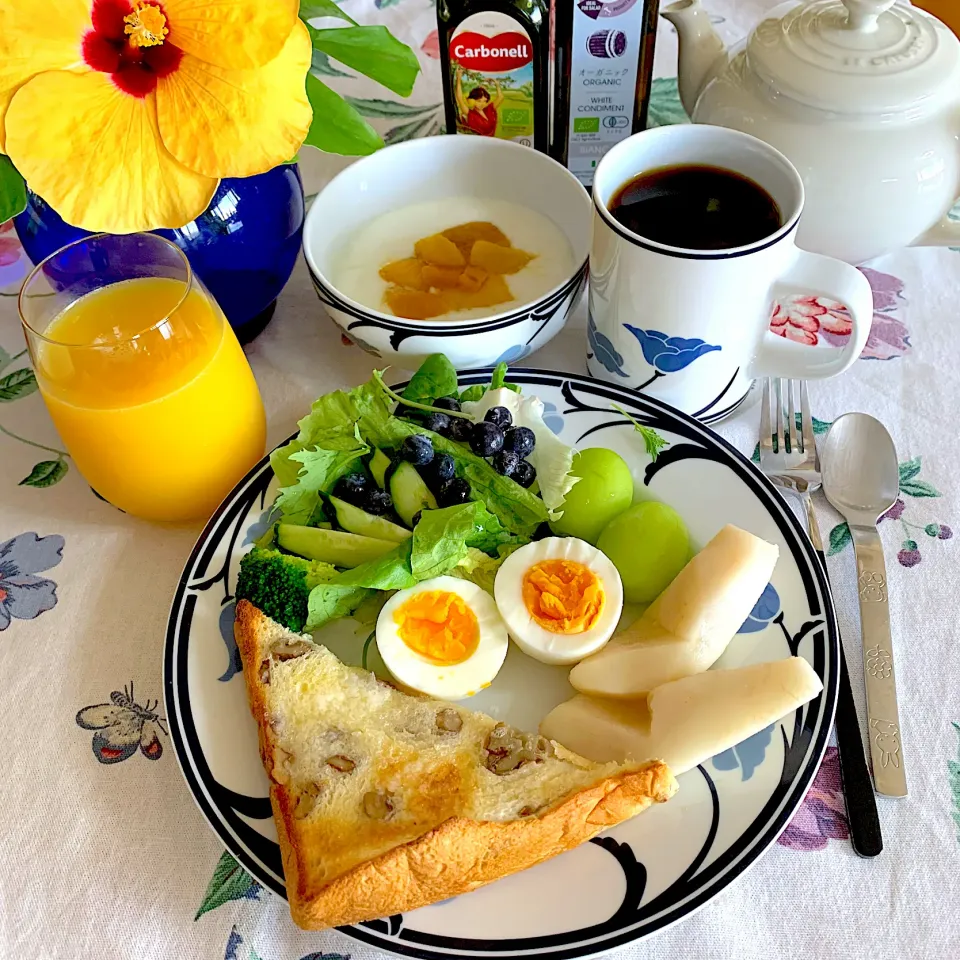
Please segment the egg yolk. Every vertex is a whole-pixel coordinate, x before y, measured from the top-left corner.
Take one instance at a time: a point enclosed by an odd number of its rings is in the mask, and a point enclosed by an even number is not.
[[[438,664],[449,665],[461,663],[473,655],[479,645],[479,625],[475,614],[463,599],[455,593],[443,591],[425,591],[410,598],[393,613],[400,638],[408,648]]]
[[[554,633],[567,634],[581,633],[591,628],[602,612],[605,600],[603,586],[598,577],[585,565],[570,560],[550,559],[538,563],[529,568],[524,577],[522,591],[524,603],[532,618],[543,628]]]

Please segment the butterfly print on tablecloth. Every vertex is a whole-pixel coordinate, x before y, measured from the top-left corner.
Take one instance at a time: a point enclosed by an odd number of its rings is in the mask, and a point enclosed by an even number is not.
[[[158,760],[164,751],[159,734],[168,735],[164,719],[156,711],[159,702],[147,700],[142,707],[134,701],[133,682],[122,691],[113,691],[110,696],[110,702],[88,706],[77,712],[76,722],[82,729],[95,731],[92,741],[92,751],[101,764],[113,764],[125,760],[134,754],[138,747],[143,756],[151,760]]]

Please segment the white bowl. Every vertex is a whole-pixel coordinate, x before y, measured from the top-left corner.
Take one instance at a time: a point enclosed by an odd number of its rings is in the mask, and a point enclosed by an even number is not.
[[[592,224],[591,200],[582,186],[562,165],[530,148],[506,141],[474,135],[429,137],[387,147],[352,164],[333,179],[314,200],[304,225],[303,242],[305,257],[319,299],[346,335],[365,350],[391,363],[413,369],[432,353],[444,353],[457,369],[521,360],[553,338],[562,328],[577,303],[585,285]],[[364,306],[339,292],[331,280],[331,264],[351,235],[374,218],[410,204],[465,195],[478,198],[506,200],[522,205],[550,218],[566,236],[573,252],[573,269],[563,282],[536,300],[484,318],[453,322],[408,320]]]

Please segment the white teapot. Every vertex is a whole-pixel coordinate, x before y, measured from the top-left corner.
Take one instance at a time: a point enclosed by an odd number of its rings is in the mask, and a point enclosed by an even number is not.
[[[806,187],[806,205],[797,236],[799,246],[856,264],[900,247],[911,245],[960,245],[960,222],[948,215],[960,195],[960,41],[940,20],[906,3],[889,0],[820,0],[777,6],[745,41],[727,50],[698,0],[678,0],[662,12],[679,33],[679,94],[693,121],[721,125],[750,133],[778,148],[797,166]]]

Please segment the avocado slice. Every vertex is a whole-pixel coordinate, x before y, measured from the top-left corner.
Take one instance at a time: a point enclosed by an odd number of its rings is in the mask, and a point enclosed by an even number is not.
[[[385,475],[390,466],[391,462],[390,458],[381,450],[377,448],[370,460],[369,467],[371,474],[381,489],[386,489],[386,484]]]
[[[338,498],[330,496],[329,501],[336,514],[337,522],[346,531],[367,537],[399,543],[412,536],[411,531],[382,517],[376,516]]]
[[[420,510],[437,508],[437,501],[413,465],[404,461],[397,465],[389,480],[389,491],[393,500],[395,511],[408,526],[413,526],[413,518]]]
[[[277,527],[277,544],[283,549],[308,559],[325,561],[340,567],[351,568],[375,559],[396,548],[397,542],[372,538],[351,533],[319,528],[280,523]]]

